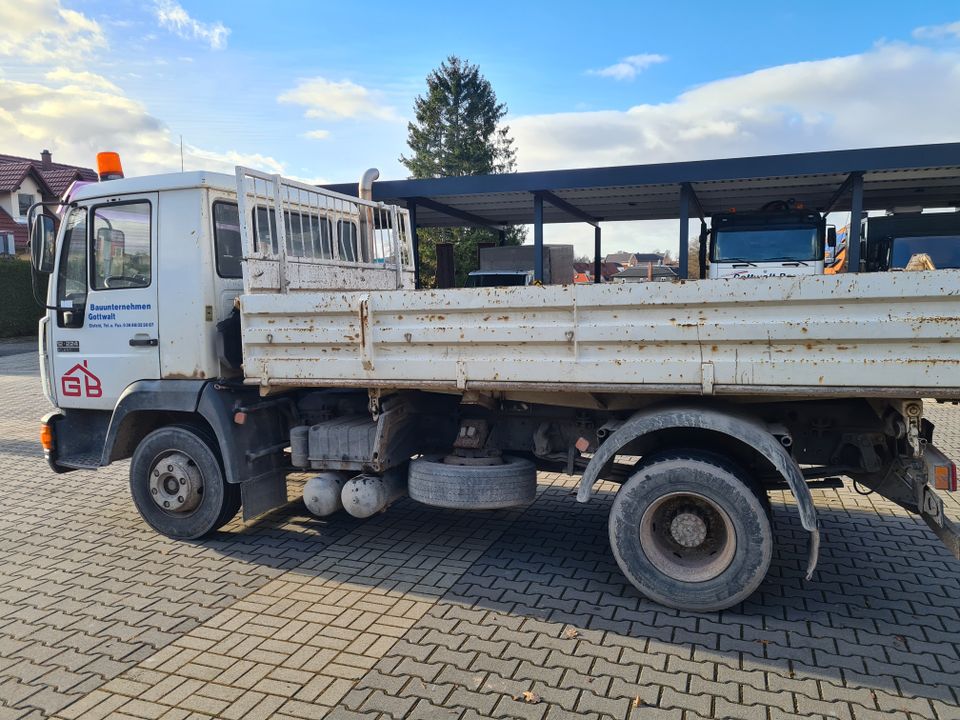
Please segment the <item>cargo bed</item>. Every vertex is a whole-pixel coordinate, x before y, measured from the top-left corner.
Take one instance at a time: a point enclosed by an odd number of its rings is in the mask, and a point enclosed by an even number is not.
[[[241,301],[245,381],[268,388],[311,386],[432,389],[457,392],[467,390],[820,397],[915,397],[960,398],[960,270],[680,282],[434,290],[322,291],[244,294]]]

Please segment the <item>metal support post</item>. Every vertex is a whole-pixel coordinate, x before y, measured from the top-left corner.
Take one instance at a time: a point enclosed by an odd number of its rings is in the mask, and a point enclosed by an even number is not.
[[[689,251],[689,220],[690,190],[688,185],[685,183],[681,186],[679,211],[680,217],[680,229],[679,266],[679,279],[688,279]]]
[[[537,192],[534,196],[534,253],[535,258],[534,267],[534,280],[543,284],[544,278],[543,217],[543,197]]]
[[[598,283],[602,282],[602,268],[601,245],[601,229],[599,224],[595,227],[594,250],[594,282]]]
[[[860,272],[860,254],[861,222],[863,214],[863,172],[851,173],[852,182],[851,187],[851,212],[849,228],[847,236],[847,253],[848,257],[847,272]]]

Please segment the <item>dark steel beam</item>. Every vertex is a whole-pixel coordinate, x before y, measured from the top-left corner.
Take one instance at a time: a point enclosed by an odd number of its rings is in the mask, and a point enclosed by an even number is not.
[[[586,213],[567,201],[548,191],[539,191],[541,197],[555,207],[565,212],[570,215],[596,227],[597,227],[601,219],[592,216]]]
[[[375,182],[373,189],[374,199],[384,201],[409,200],[425,196],[433,198],[491,193],[532,192],[543,189],[553,192],[578,189],[670,185],[738,179],[788,177],[792,176],[846,174],[854,167],[866,172],[960,167],[960,143],[933,144],[761,156],[684,162],[471,176]],[[357,183],[326,185],[325,188],[355,196]]]
[[[821,211],[825,215],[829,213],[833,210],[837,203],[851,188],[854,181],[854,173],[850,173],[832,196],[827,203],[825,209]]]
[[[544,279],[543,224],[543,198],[541,194],[535,192],[534,197],[534,253],[535,257],[534,278],[537,282],[543,283]]]
[[[484,227],[496,231],[502,230],[505,223],[493,221],[455,208],[425,197],[414,197],[408,199],[408,203],[412,202],[423,206],[442,214],[462,220],[468,223],[472,226],[477,226]]]
[[[594,259],[594,282],[598,283],[602,282],[602,267],[601,244],[601,228],[599,224],[595,226]]]
[[[703,222],[705,222],[706,216],[701,203],[694,189],[690,183],[682,183],[682,185],[686,190],[689,199],[693,204],[699,218]]]
[[[688,279],[689,252],[689,208],[691,201],[691,194],[692,190],[688,183],[682,183],[680,190],[679,215],[680,213],[679,264],[679,275],[680,279]]]
[[[861,222],[863,214],[863,204],[864,174],[860,172],[851,173],[852,180],[851,189],[851,212],[847,243],[847,272],[860,272],[860,252]]]

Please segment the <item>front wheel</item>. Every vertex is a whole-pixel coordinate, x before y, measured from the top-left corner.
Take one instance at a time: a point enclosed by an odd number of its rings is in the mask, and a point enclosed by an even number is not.
[[[221,527],[235,515],[240,505],[239,487],[226,483],[218,457],[209,438],[201,432],[185,426],[169,426],[152,431],[139,444],[133,455],[130,468],[130,489],[133,500],[142,518],[159,533],[175,539],[197,539]]]
[[[647,462],[641,461],[640,469],[618,490],[609,519],[609,535],[613,553],[621,569],[632,584],[646,596],[664,605],[683,610],[704,612],[721,610],[737,604],[753,593],[765,577],[772,558],[773,537],[769,517],[761,500],[751,489],[750,480],[742,470],[710,454],[691,451],[659,455]]]

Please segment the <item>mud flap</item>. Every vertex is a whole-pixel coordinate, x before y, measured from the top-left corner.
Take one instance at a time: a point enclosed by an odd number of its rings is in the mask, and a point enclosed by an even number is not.
[[[244,521],[248,521],[271,511],[287,503],[287,489],[285,476],[281,473],[275,473],[260,478],[240,483],[243,514]]]

